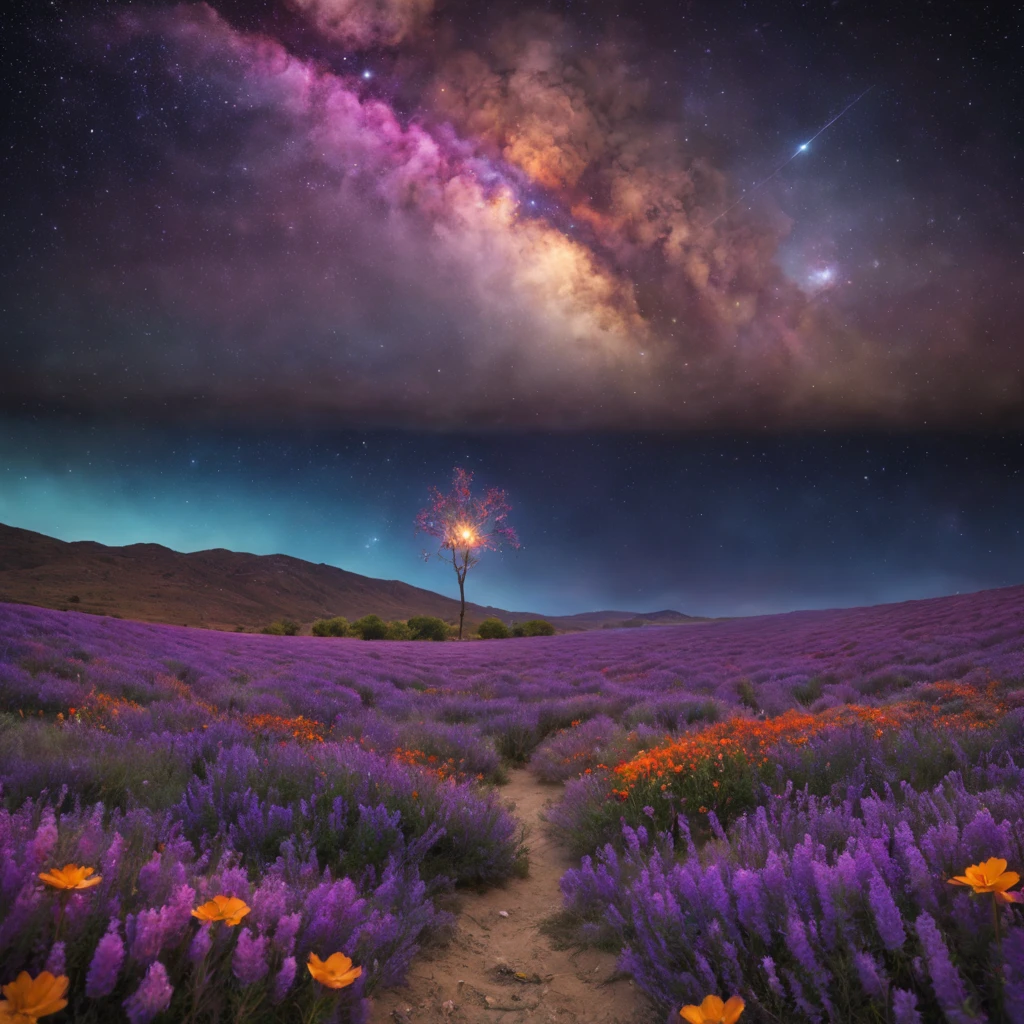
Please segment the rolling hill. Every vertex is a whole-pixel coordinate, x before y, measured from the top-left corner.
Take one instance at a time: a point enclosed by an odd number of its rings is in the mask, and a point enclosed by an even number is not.
[[[258,555],[216,549],[183,554],[154,543],[112,547],[93,542],[66,542],[37,533],[0,524],[0,601],[79,610],[137,620],[228,629],[257,629],[276,619],[288,617],[306,624],[324,615],[343,615],[351,619],[373,612],[386,619],[404,619],[419,613],[457,621],[459,605],[454,599],[395,580],[381,580],[283,555]],[[678,624],[704,621],[672,610],[647,613],[610,610],[558,617],[467,603],[467,621],[478,622],[493,615],[507,621],[546,618],[561,630],[593,629],[619,625]]]

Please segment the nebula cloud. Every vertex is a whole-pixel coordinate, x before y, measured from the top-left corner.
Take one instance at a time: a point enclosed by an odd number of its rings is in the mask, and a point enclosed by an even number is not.
[[[348,46],[363,48],[375,46],[396,46],[409,38],[424,25],[433,7],[433,0],[290,0],[291,5],[312,21],[323,34]]]
[[[33,312],[16,314],[26,351],[0,390],[0,397],[95,408],[118,402],[167,415],[301,418],[341,424],[552,427],[787,425],[907,420],[966,408],[981,403],[997,414],[1020,404],[1020,376],[1008,378],[997,350],[985,356],[956,339],[926,339],[935,370],[926,392],[918,387],[923,346],[907,336],[893,346],[885,322],[861,321],[831,301],[833,291],[786,274],[779,258],[792,222],[769,203],[715,221],[737,190],[706,138],[691,141],[682,122],[662,115],[625,42],[581,40],[566,21],[540,14],[498,21],[488,39],[470,50],[430,41],[431,0],[287,0],[329,49],[303,50],[263,29],[239,28],[205,3],[119,14],[93,26],[76,60],[104,66],[124,90],[119,150],[89,164],[90,189],[68,195],[55,215],[63,241],[42,272],[26,264],[13,280]],[[365,49],[395,51],[379,76],[367,70]]]

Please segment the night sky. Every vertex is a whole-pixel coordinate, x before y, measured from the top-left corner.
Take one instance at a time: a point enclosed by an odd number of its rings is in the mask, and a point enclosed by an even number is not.
[[[72,539],[277,551],[451,592],[442,567],[422,564],[411,524],[430,484],[444,484],[456,463],[509,492],[523,550],[483,561],[467,585],[470,599],[555,614],[604,607],[734,614],[901,599],[1024,582],[1024,354],[1024,32],[1007,4],[496,2],[457,0],[225,0],[213,3],[47,3],[0,11],[3,124],[0,171],[0,521]]]

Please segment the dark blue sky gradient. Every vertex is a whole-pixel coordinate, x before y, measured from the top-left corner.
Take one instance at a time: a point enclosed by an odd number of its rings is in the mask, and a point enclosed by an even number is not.
[[[695,614],[729,615],[894,601],[1024,582],[1024,547],[1018,510],[1024,506],[1024,438],[818,434],[793,437],[630,435],[500,435],[468,437],[425,433],[269,433],[192,432],[65,420],[0,421],[0,521],[71,540],[94,539],[111,545],[153,540],[184,551],[219,546],[259,553],[282,552],[377,577],[396,578],[454,596],[457,589],[442,565],[421,561],[426,539],[413,536],[412,521],[431,484],[445,485],[454,464],[472,468],[480,485],[507,488],[523,543],[521,552],[485,557],[468,580],[469,598],[507,608],[557,614],[611,607],[632,610],[676,609]]]

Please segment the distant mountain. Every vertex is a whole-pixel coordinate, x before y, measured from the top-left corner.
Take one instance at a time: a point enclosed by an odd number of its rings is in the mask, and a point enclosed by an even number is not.
[[[577,627],[583,629],[637,627],[648,625],[670,625],[685,624],[710,620],[705,618],[690,616],[671,609],[653,612],[641,613],[622,611],[601,611],[577,614],[569,617]]]
[[[0,600],[56,608],[68,608],[138,620],[226,629],[257,629],[276,619],[288,617],[306,624],[325,615],[341,615],[353,619],[373,612],[386,619],[404,619],[419,613],[457,622],[459,601],[397,581],[381,580],[283,555],[255,555],[218,549],[183,554],[154,543],[112,547],[93,542],[64,542],[41,534],[0,524]],[[548,616],[534,612],[517,612],[467,603],[467,621],[478,622],[493,615],[507,622],[546,618],[563,631],[630,625],[675,624],[704,621],[673,611],[645,613],[605,611],[566,616]]]

